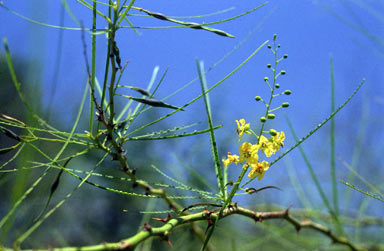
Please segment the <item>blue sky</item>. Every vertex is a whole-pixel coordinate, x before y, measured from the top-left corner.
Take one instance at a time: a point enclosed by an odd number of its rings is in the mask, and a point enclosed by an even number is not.
[[[117,40],[123,62],[130,61],[121,83],[145,88],[156,66],[160,67],[158,79],[168,66],[169,71],[157,95],[158,99],[165,97],[197,76],[196,59],[203,61],[207,69],[229,52],[253,30],[253,35],[237,50],[207,75],[208,84],[212,85],[230,72],[264,42],[277,34],[277,42],[281,44],[280,55],[289,54],[287,58],[278,67],[287,71],[287,75],[278,79],[282,89],[291,89],[293,94],[282,98],[277,102],[288,102],[292,105],[286,112],[295,127],[297,133],[301,138],[330,114],[330,54],[334,59],[336,106],[340,105],[353,91],[363,78],[367,79],[365,85],[349,105],[336,116],[336,153],[338,157],[350,163],[361,125],[363,110],[367,111],[362,154],[358,170],[375,184],[379,184],[383,173],[380,155],[383,150],[383,61],[383,16],[377,16],[384,8],[383,1],[294,1],[278,0],[270,2],[255,12],[235,20],[212,26],[233,34],[237,38],[225,38],[206,31],[185,28],[160,30],[138,29],[139,35],[128,29],[119,30]],[[31,84],[41,86],[44,96],[42,103],[47,106],[54,89],[54,103],[60,110],[74,110],[65,120],[69,120],[73,117],[84,87],[86,76],[80,32],[64,30],[62,34],[63,53],[59,61],[60,67],[56,89],[52,83],[57,59],[56,54],[60,30],[30,23],[0,8],[0,35],[7,38],[13,55],[34,63],[24,70]],[[229,135],[235,131],[235,119],[243,118],[255,124],[264,111],[262,105],[254,101],[255,95],[267,95],[267,87],[262,78],[272,75],[265,65],[274,61],[272,54],[265,46],[252,60],[210,94],[215,122],[225,126],[217,133],[219,141],[230,140]],[[153,0],[149,1],[137,1],[136,6],[171,16],[192,16],[211,13],[232,8],[225,13],[191,21],[203,23],[229,18],[261,5],[263,1],[193,1]],[[3,1],[8,8],[28,17],[50,24],[60,25],[60,1],[21,1]],[[329,174],[329,125],[325,127],[303,145],[318,173],[325,176]],[[201,128],[206,128],[206,119],[202,100],[169,120],[167,124],[173,127],[196,122],[202,122]],[[263,180],[263,186],[279,182],[287,190],[291,190],[283,160],[280,168],[271,169],[270,177]],[[200,84],[196,82],[166,102],[180,106],[200,93]],[[102,80],[105,57],[106,35],[99,35],[97,42],[97,77]],[[296,150],[291,156],[295,168],[308,189],[314,185],[309,179],[306,183],[309,174]],[[91,12],[75,1],[68,1],[75,16],[89,28]],[[133,17],[129,20],[136,26],[167,26],[171,24],[147,17]],[[273,128],[287,131],[287,146],[294,144],[283,115],[283,111],[279,109]],[[181,148],[194,144],[209,144],[208,139],[197,138],[190,141],[182,140],[175,144]],[[338,178],[346,179],[349,171],[338,161]],[[63,26],[77,27],[76,23],[66,13]],[[192,152],[188,155],[185,149],[181,152],[187,161],[195,162]],[[233,133],[232,148],[227,151],[235,151],[237,147],[237,136]],[[107,24],[99,19],[99,27],[104,28]],[[165,114],[169,111],[159,110],[158,114]],[[89,49],[91,42],[89,35],[87,41]],[[326,184],[330,184],[330,180],[322,180]]]

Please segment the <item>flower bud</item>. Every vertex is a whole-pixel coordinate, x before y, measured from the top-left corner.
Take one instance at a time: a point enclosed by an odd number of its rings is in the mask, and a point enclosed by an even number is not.
[[[281,75],[285,75],[286,73],[285,69],[284,71],[283,69],[280,73]]]
[[[260,101],[261,99],[261,97],[260,96],[256,96],[255,99],[256,101]]]
[[[286,54],[284,54],[283,57],[285,59],[287,59],[288,55]]]
[[[270,49],[272,48],[271,45],[266,46]]]
[[[267,68],[271,68],[271,64],[267,64]]]
[[[283,102],[281,106],[284,108],[285,108],[289,107],[289,103],[287,102],[284,103]]]
[[[270,79],[268,77],[264,77],[264,81],[266,82]]]
[[[265,117],[261,117],[260,120],[262,123],[265,123],[267,119]]]
[[[270,129],[269,132],[270,135],[275,136],[277,135],[277,131],[273,129]]]
[[[276,89],[280,88],[280,86],[277,82],[277,84],[275,84],[275,88],[278,88]]]
[[[275,118],[275,114],[270,113],[270,114],[267,115],[267,118],[270,119],[274,119]]]
[[[283,93],[283,94],[288,95],[292,94],[291,93],[291,91],[289,90],[285,90]]]
[[[274,34],[273,37],[274,42],[275,41],[277,37],[277,34]]]

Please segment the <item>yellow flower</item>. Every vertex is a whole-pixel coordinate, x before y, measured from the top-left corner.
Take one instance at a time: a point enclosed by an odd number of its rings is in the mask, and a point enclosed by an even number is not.
[[[270,140],[265,137],[266,136],[261,135],[259,141],[259,146],[263,151],[267,157],[270,157],[274,152],[273,144],[270,141]]]
[[[223,163],[225,167],[232,163],[233,163],[237,164],[239,161],[239,156],[235,155],[232,155],[229,151],[227,154],[227,159],[222,159]]]
[[[259,149],[259,146],[257,145],[252,145],[252,144],[248,142],[244,142],[243,144],[239,146],[239,162],[241,162],[246,161],[248,165],[252,164],[256,164],[258,161],[258,155],[257,153]]]
[[[241,120],[236,120],[237,125],[238,129],[236,131],[239,135],[239,141],[240,141],[244,133],[249,134],[251,134],[251,132],[249,132],[250,127],[250,123],[245,123],[245,120],[243,119],[239,119]]]
[[[282,148],[284,145],[283,140],[284,142],[285,136],[285,135],[283,131],[279,132],[281,133],[277,133],[274,137],[273,135],[272,138],[273,149],[275,152],[279,150],[281,146]]]
[[[260,136],[259,145],[259,146],[263,151],[267,157],[269,157],[280,149],[280,147],[283,147],[284,145],[283,140],[284,142],[285,136],[285,135],[283,131],[279,133],[278,133],[270,138],[269,139],[262,135]]]
[[[262,161],[261,163],[253,164],[250,165],[251,169],[251,170],[248,175],[249,178],[253,179],[257,177],[258,177],[258,180],[261,180],[264,176],[266,171],[269,169],[270,163],[266,161]]]

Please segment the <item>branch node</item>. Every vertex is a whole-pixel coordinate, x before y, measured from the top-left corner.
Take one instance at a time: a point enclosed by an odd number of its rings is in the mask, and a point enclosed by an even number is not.
[[[145,188],[146,191],[145,194],[147,196],[151,194],[151,188],[148,184]]]
[[[148,225],[150,224],[144,223],[143,227],[141,228],[144,230],[149,231],[147,232],[152,232],[152,226]]]

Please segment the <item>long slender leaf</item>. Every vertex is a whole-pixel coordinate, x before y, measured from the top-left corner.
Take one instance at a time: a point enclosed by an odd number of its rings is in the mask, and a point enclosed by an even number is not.
[[[226,198],[226,191],[224,182],[223,177],[223,171],[218,153],[217,145],[214,133],[212,117],[211,108],[209,97],[209,94],[206,92],[207,88],[207,84],[206,79],[204,73],[204,66],[203,62],[198,62],[200,61],[196,60],[197,67],[199,75],[201,86],[202,93],[205,93],[204,97],[205,109],[207,117],[209,127],[210,131],[209,130],[210,136],[210,140],[212,155],[214,161],[215,171],[217,179],[217,185],[220,192],[224,201]]]
[[[333,204],[335,215],[338,216],[339,214],[338,195],[337,182],[336,173],[335,152],[335,122],[334,117],[333,117],[330,122],[330,155],[331,153],[330,164],[331,172],[332,186]],[[335,110],[335,92],[334,65],[332,55],[330,55],[330,59],[331,87],[331,112],[332,114]]]
[[[339,180],[340,182],[353,189],[361,193],[371,197],[382,202],[384,202],[384,197],[381,197],[377,195],[372,194],[368,192],[365,192],[362,190],[347,182],[340,180]]]

